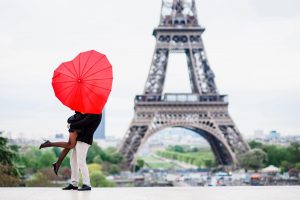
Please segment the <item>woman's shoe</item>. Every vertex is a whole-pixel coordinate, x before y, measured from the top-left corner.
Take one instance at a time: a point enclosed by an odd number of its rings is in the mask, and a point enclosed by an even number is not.
[[[58,175],[59,166],[57,166],[57,163],[54,163],[52,164],[53,168],[55,174]]]
[[[45,142],[40,145],[39,149],[45,148],[46,147],[50,147],[51,143],[49,140],[46,140]]]

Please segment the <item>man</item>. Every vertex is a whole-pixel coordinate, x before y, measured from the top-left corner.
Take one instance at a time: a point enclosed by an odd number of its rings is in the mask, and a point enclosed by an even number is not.
[[[63,190],[75,190],[82,191],[91,190],[91,187],[89,173],[86,162],[86,158],[89,147],[92,145],[94,132],[95,132],[101,121],[102,113],[100,114],[84,114],[81,120],[70,124],[70,129],[81,129],[81,131],[78,135],[76,140],[77,142],[73,149],[70,161],[71,169],[71,182],[68,186],[63,188]],[[79,175],[79,170],[82,175],[83,183],[82,187],[78,189]]]

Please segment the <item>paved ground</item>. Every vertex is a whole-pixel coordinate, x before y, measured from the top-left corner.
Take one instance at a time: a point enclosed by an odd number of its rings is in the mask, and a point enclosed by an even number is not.
[[[289,186],[285,187],[280,186],[274,187],[258,187],[252,186],[254,187],[176,187],[144,188],[93,188],[93,190],[88,192],[70,191],[63,191],[59,188],[0,188],[0,200],[300,200],[300,187]]]

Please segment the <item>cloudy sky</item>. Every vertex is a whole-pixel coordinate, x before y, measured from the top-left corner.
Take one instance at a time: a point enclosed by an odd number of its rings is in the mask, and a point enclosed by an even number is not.
[[[100,0],[53,0],[49,1],[31,0],[0,0],[0,95],[0,130],[9,131],[13,134],[20,134],[40,138],[59,132],[66,132],[66,118],[73,113],[55,98],[51,85],[52,72],[60,63],[74,58],[79,52],[94,49],[106,54],[113,65],[114,71],[113,90],[106,108],[106,118],[107,134],[122,138],[133,116],[133,100],[135,95],[142,93],[150,65],[155,43],[152,31],[159,23],[161,0],[129,0],[125,1],[113,0],[106,1]],[[300,134],[300,55],[300,0],[196,0],[199,22],[206,28],[203,38],[210,64],[216,76],[216,81],[220,93],[229,94],[229,112],[243,134],[248,135],[258,129],[266,131],[277,130],[283,134]],[[189,92],[186,63],[184,55],[171,55],[168,67],[165,92]]]

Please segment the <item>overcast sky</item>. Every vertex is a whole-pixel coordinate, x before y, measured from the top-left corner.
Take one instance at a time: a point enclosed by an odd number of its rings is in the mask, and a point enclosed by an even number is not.
[[[0,0],[0,103],[0,129],[17,134],[21,132],[26,136],[43,137],[59,132],[67,133],[66,119],[73,113],[58,101],[54,95],[51,84],[52,72],[61,62],[73,59],[79,52],[93,49],[106,54],[113,66],[114,74],[113,89],[107,105],[106,120],[107,135],[122,137],[133,117],[134,95],[142,93],[148,73],[155,44],[152,31],[159,23],[161,0],[129,0],[125,1],[115,0],[87,0],[83,1],[71,0],[53,0],[49,1],[31,0]],[[220,93],[229,95],[229,111],[239,129],[243,134],[248,135],[258,129],[266,131],[277,130],[283,134],[300,134],[300,25],[300,0],[196,0],[200,25],[206,27],[203,38],[210,64],[216,76],[216,82]],[[165,92],[189,92],[189,86],[185,56],[172,54],[168,65]]]

